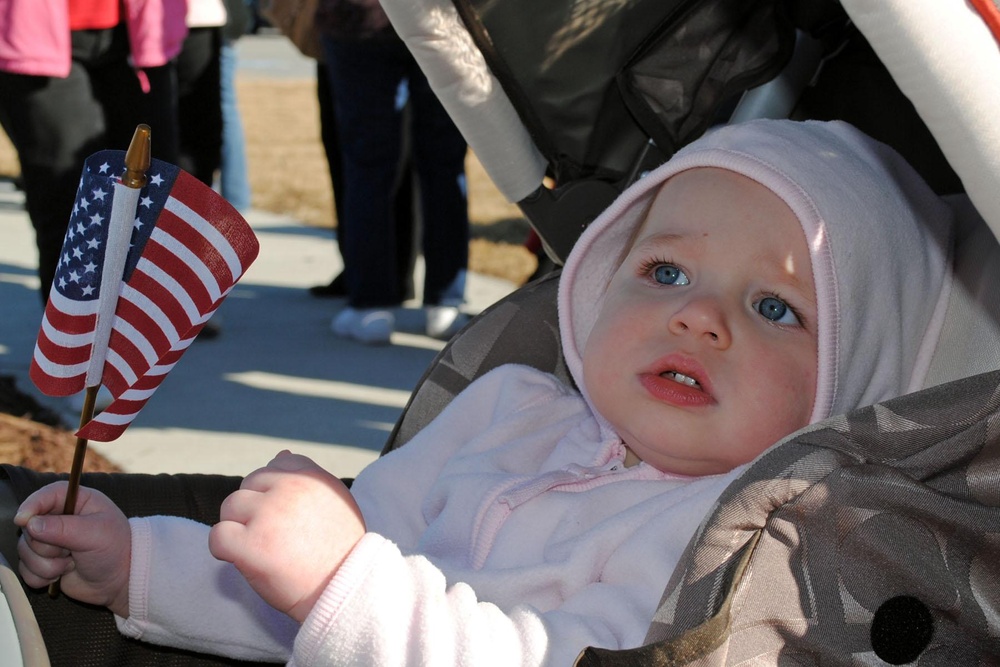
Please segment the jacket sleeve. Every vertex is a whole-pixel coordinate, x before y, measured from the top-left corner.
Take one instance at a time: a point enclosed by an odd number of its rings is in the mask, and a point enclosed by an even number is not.
[[[330,583],[297,636],[291,664],[300,667],[345,664],[357,665],[452,664],[487,665],[570,665],[585,646],[619,647],[640,642],[652,611],[635,602],[649,596],[636,590],[648,582],[607,583],[597,580],[576,592],[557,607],[543,612],[526,604],[505,609],[479,599],[473,586],[462,582],[449,584],[439,566],[414,551],[415,544],[426,527],[424,498],[449,459],[466,455],[476,444],[491,445],[480,436],[488,429],[501,442],[516,429],[525,429],[521,415],[530,407],[557,418],[562,411],[579,410],[578,397],[551,376],[519,367],[502,367],[479,379],[452,401],[442,414],[407,445],[375,462],[360,475],[352,488],[361,505],[369,530]]]
[[[124,635],[156,644],[246,660],[273,662],[287,662],[299,626],[293,619],[271,607],[253,591],[233,565],[213,558],[208,549],[209,526],[179,517],[157,516],[130,520],[132,532],[132,557],[129,586],[130,618],[115,617],[118,628]]]
[[[639,595],[635,587],[594,582],[557,608],[543,613],[525,604],[505,612],[493,604],[478,600],[473,588],[463,583],[447,586],[443,573],[423,556],[402,554],[397,547],[380,536],[370,533],[360,542],[305,621],[295,642],[293,657],[289,664],[294,667],[317,667],[343,664],[362,665],[571,665],[586,646],[619,648],[638,640],[623,635],[641,628],[639,640],[648,624],[650,612],[632,603]]]

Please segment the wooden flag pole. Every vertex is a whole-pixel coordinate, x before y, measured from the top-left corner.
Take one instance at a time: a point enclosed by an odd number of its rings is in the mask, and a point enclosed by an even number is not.
[[[141,124],[137,126],[125,157],[125,172],[121,179],[121,184],[132,189],[141,189],[147,182],[146,172],[150,165],[151,153],[150,140],[151,142],[149,125]],[[88,443],[87,439],[77,437],[62,514],[74,514]],[[81,429],[94,418],[96,400],[100,384],[86,387],[79,428]],[[50,597],[57,597],[59,593],[59,579],[50,584],[48,591]]]

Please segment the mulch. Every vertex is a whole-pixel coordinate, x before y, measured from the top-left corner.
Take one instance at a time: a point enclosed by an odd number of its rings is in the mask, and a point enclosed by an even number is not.
[[[42,472],[69,472],[71,466],[76,444],[75,432],[65,424],[58,413],[40,403],[32,396],[18,389],[14,377],[0,375],[0,463],[10,463]],[[119,472],[120,468],[103,457],[91,448],[85,458],[84,470],[88,472]]]

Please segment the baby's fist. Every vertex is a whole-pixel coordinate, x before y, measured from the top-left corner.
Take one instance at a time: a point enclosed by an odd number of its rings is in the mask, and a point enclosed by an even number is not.
[[[327,585],[366,530],[361,512],[343,483],[308,458],[282,451],[266,466],[253,472],[244,479],[241,488],[226,498],[221,508],[221,521],[210,532],[210,550],[215,557],[233,563],[263,599],[301,623],[311,610]]]

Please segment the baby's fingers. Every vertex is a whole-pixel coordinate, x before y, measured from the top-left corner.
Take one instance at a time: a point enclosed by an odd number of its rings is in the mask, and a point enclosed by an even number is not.
[[[64,506],[68,483],[64,481],[60,481],[45,486],[33,492],[20,505],[14,519],[14,523],[19,526],[24,527],[32,516],[41,514],[62,513]]]
[[[73,569],[74,563],[65,550],[57,549],[57,555],[47,556],[39,553],[39,547],[43,547],[47,551],[54,548],[49,545],[31,543],[26,539],[22,538],[18,543],[17,548],[19,559],[19,571],[26,584],[33,588],[39,588],[45,586],[59,578],[65,573]]]
[[[40,543],[72,551],[81,550],[90,550],[100,546],[102,538],[97,533],[90,517],[77,515],[45,515],[31,517],[23,528],[23,532],[32,540],[33,544]],[[40,544],[36,550],[41,549]]]
[[[69,555],[69,550],[61,545],[50,543],[33,537],[26,527],[22,532],[20,541],[25,543],[26,547],[43,558],[51,558],[64,557]]]
[[[212,527],[209,536],[209,548],[212,555],[217,559],[235,564],[244,552],[244,548],[246,541],[246,527],[241,523],[230,521],[221,521]]]
[[[257,511],[262,501],[263,494],[257,491],[246,489],[240,489],[227,496],[220,507],[220,520],[246,524]]]

